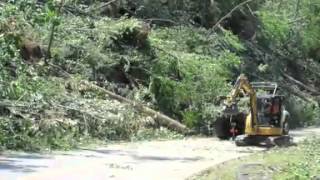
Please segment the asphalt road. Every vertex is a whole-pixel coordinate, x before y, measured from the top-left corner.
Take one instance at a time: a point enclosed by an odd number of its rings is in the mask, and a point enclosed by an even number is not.
[[[221,141],[216,138],[189,138],[181,140],[141,142],[112,144],[104,147],[83,149],[74,151],[60,152],[55,152],[51,154],[26,153],[18,152],[7,152],[0,155],[0,180],[59,180],[80,180],[121,179],[157,180],[184,179],[207,168],[226,161],[251,154],[255,152],[265,150],[265,148],[259,147],[236,147],[232,141]],[[307,137],[320,135],[320,128],[310,128],[291,131],[291,134],[296,142],[301,141]]]

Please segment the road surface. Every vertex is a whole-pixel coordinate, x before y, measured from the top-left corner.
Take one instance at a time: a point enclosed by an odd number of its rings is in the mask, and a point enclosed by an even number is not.
[[[184,179],[209,167],[233,159],[251,154],[255,152],[265,150],[264,148],[258,147],[236,147],[232,141],[221,141],[216,138],[188,138],[181,140],[144,142],[124,143],[114,144],[99,148],[85,149],[67,152],[57,152],[50,154],[24,153],[13,152],[0,154],[0,180],[73,180],[100,180],[111,179],[120,180],[135,179],[144,180],[171,179],[175,180]],[[294,138],[294,141],[300,141],[310,136],[320,135],[320,128],[311,128],[292,131],[291,134]]]

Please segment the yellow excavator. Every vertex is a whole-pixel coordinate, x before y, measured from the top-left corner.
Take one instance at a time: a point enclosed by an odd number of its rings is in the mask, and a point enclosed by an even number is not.
[[[250,83],[247,77],[242,73],[237,79],[231,93],[224,99],[224,105],[223,116],[216,121],[216,133],[218,137],[222,139],[233,138],[237,146],[252,145],[257,145],[263,143],[270,145],[278,145],[289,142],[291,138],[289,136],[289,121],[290,115],[283,105],[284,97],[277,94],[278,88],[278,84],[271,82],[258,82]],[[239,97],[249,97],[248,110],[247,112],[241,112],[238,107]]]

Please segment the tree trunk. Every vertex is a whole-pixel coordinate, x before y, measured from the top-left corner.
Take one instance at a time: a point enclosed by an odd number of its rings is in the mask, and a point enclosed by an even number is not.
[[[313,95],[320,95],[320,92],[313,88],[304,84],[301,82],[297,80],[291,76],[285,73],[282,73],[282,75],[290,81],[294,83],[304,89],[308,91]]]
[[[161,125],[167,127],[172,130],[182,133],[187,133],[189,130],[186,126],[175,120],[163,114],[143,105],[142,104],[128,99],[114,93],[96,85],[87,81],[81,81],[81,85],[84,85],[83,89],[89,89],[101,92],[107,95],[112,98],[124,103],[130,104],[131,105],[137,110],[147,115],[151,116]]]

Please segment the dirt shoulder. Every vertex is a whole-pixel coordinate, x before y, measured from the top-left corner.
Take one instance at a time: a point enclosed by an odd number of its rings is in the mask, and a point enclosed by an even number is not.
[[[56,152],[50,155],[21,153],[6,153],[0,156],[0,179],[96,179],[185,179],[212,166],[237,158],[249,155],[255,152],[266,150],[264,148],[254,147],[236,147],[232,141],[221,141],[216,138],[188,138],[182,140],[160,141],[125,143],[110,145],[104,147],[84,149],[76,151],[66,152]],[[313,129],[304,129],[291,132],[297,141],[301,141],[306,137],[315,134],[320,134],[320,129],[315,128]]]

